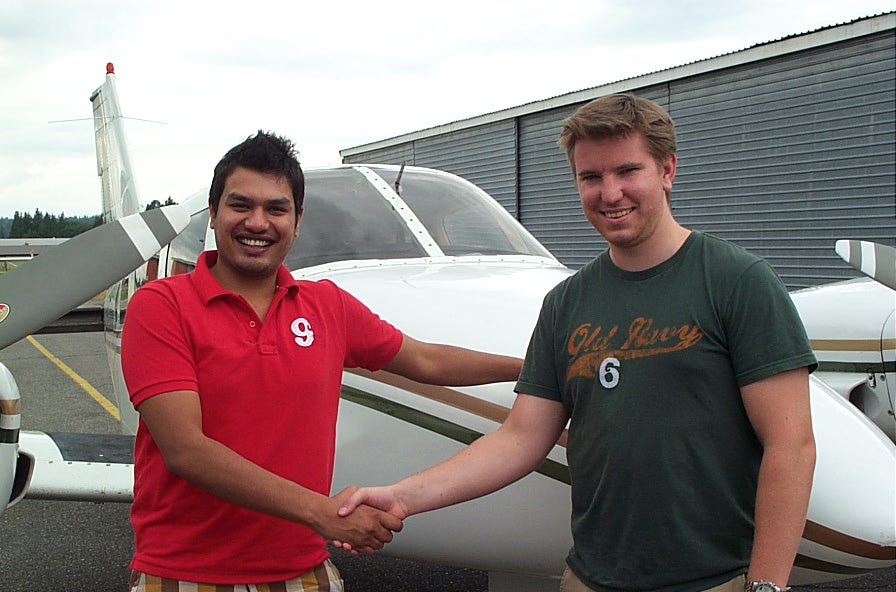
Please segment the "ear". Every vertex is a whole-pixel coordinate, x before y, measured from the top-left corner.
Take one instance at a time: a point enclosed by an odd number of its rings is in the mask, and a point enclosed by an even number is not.
[[[212,229],[215,229],[216,210],[210,201],[208,206],[209,212],[209,227]]]
[[[675,176],[677,164],[677,154],[673,154],[669,156],[663,164],[662,169],[662,183],[664,191],[668,195],[671,191]]]

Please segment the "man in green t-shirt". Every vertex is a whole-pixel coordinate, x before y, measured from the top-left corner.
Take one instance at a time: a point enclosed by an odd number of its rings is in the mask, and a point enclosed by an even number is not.
[[[526,475],[541,463],[569,422],[567,454],[571,479],[573,542],[560,590],[567,592],[634,590],[774,592],[785,588],[804,527],[815,458],[809,403],[808,374],[816,364],[803,326],[783,284],[766,262],[725,241],[681,227],[671,215],[670,196],[677,163],[674,124],[657,103],[629,95],[608,95],[587,103],[566,120],[559,141],[567,152],[586,218],[609,243],[609,250],[552,290],[545,299],[516,389],[519,395],[504,425],[445,462],[388,487],[360,489],[340,512],[344,514],[363,502],[402,517],[488,494]]]

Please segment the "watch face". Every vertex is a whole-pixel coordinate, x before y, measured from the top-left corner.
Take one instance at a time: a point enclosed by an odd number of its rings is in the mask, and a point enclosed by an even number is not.
[[[752,592],[781,592],[781,589],[775,585],[769,582],[757,582],[752,585]]]

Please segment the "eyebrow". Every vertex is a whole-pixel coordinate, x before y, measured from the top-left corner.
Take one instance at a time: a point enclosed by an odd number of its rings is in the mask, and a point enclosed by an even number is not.
[[[640,168],[644,166],[643,161],[630,161],[608,168],[612,172],[635,168]],[[586,168],[578,169],[576,173],[577,176],[585,174],[604,174],[592,168]]]
[[[237,192],[232,192],[223,197],[225,200],[249,203],[255,203],[255,199]],[[274,198],[261,200],[267,205],[287,205],[293,202],[292,198],[284,196]]]

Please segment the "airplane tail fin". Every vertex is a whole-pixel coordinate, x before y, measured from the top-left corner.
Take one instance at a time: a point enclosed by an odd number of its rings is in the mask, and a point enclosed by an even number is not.
[[[115,77],[113,64],[108,62],[105,82],[91,94],[90,100],[93,106],[98,175],[101,177],[102,195],[103,222],[107,223],[140,211],[137,188],[130,156],[130,151],[115,85]]]

